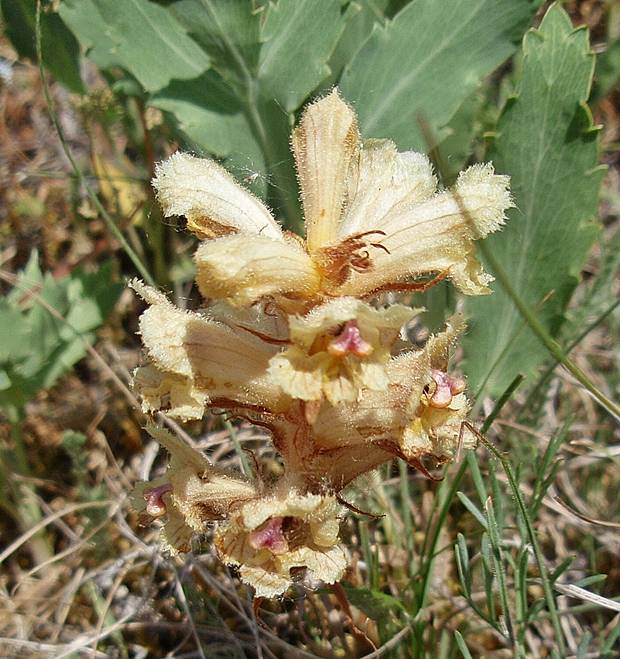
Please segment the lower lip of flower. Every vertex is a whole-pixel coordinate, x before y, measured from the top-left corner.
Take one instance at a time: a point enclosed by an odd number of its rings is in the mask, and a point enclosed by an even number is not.
[[[164,515],[166,512],[166,505],[162,498],[164,494],[172,491],[172,485],[168,484],[164,484],[144,491],[143,496],[146,502],[146,512],[153,517],[158,517]]]
[[[363,339],[356,320],[350,320],[345,323],[343,328],[340,332],[328,345],[327,350],[331,355],[340,357],[348,354],[352,354],[358,357],[365,357],[371,354],[373,350],[372,345]]]
[[[449,376],[446,372],[441,371],[437,369],[432,369],[431,376],[436,384],[436,388],[430,400],[431,407],[440,408],[446,408],[451,404],[453,396],[463,392],[466,388],[465,381],[461,378]]]
[[[251,532],[248,537],[249,544],[255,549],[268,549],[273,555],[280,555],[289,551],[288,542],[284,536],[282,527],[284,519],[281,517],[274,517],[269,520],[259,528]]]

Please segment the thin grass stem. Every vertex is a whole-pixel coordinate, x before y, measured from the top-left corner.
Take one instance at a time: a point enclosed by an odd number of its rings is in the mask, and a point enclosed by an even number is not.
[[[506,272],[492,253],[488,246],[479,241],[479,248],[502,286],[532,330],[558,363],[561,363],[592,396],[598,403],[618,420],[620,420],[620,406],[605,395],[580,368],[569,359],[557,341],[552,338],[524,300],[520,296],[512,285]]]
[[[35,42],[40,78],[42,83],[43,91],[48,111],[64,152],[72,168],[79,183],[85,189],[93,204],[113,235],[118,241],[144,280],[151,285],[155,285],[155,281],[146,267],[132,248],[119,228],[102,204],[75,161],[58,118],[51,95],[44,69],[41,39],[41,0],[37,0],[36,6],[35,29]]]

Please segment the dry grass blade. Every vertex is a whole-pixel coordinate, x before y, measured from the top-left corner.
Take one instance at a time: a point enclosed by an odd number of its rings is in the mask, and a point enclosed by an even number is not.
[[[99,501],[95,502],[89,502],[73,504],[45,518],[26,532],[21,535],[0,554],[0,563],[4,562],[8,557],[26,542],[41,529],[52,523],[57,519],[66,515],[82,510],[107,507],[115,505],[118,502],[108,501]]]
[[[554,585],[555,589],[563,594],[589,602],[620,613],[620,602],[609,599],[587,590],[578,586],[568,584],[556,583]]]
[[[577,511],[571,507],[564,501],[558,496],[554,496],[553,499],[555,501],[568,511],[573,515],[586,522],[591,524],[608,528],[620,529],[620,523],[609,522],[602,520],[598,520],[587,516]]]

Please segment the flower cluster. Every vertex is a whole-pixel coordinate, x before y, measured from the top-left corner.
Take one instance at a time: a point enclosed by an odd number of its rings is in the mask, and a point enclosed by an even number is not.
[[[162,411],[181,420],[200,419],[209,407],[223,409],[268,429],[284,464],[284,475],[275,483],[255,483],[215,468],[200,454],[162,430],[149,430],[172,455],[165,477],[137,487],[136,498],[144,518],[165,518],[164,543],[173,551],[187,551],[193,533],[216,521],[215,545],[223,562],[239,567],[240,576],[262,596],[280,595],[297,579],[337,582],[346,568],[346,552],[337,539],[342,512],[340,492],[358,477],[397,456],[426,473],[425,460],[450,461],[458,445],[473,446],[473,437],[462,430],[468,407],[464,380],[448,372],[449,353],[463,330],[463,320],[453,316],[443,333],[431,336],[423,348],[415,348],[407,341],[407,326],[420,311],[401,304],[387,304],[386,292],[417,291],[447,277],[463,294],[487,294],[490,279],[476,258],[473,242],[500,228],[511,203],[507,177],[495,174],[491,165],[475,165],[460,174],[453,189],[440,191],[427,156],[412,152],[399,153],[391,140],[361,140],[355,113],[335,91],[307,107],[292,137],[305,219],[305,240],[282,229],[267,207],[213,161],[178,152],[158,167],[153,183],[166,216],[185,216],[188,228],[202,241],[196,252],[197,285],[205,300],[203,309],[189,313],[173,306],[164,295],[135,280],[131,285],[149,306],[139,321],[148,362],[135,372],[134,383],[146,412]]]

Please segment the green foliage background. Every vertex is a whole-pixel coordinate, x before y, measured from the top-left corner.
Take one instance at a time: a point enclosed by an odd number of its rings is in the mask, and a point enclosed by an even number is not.
[[[183,0],[163,4],[145,0],[63,0],[57,13],[44,13],[43,49],[47,67],[73,90],[79,55],[76,48],[50,49],[50,41],[66,43],[58,31],[69,29],[86,55],[108,76],[112,87],[164,111],[185,148],[221,159],[272,206],[287,226],[300,231],[301,223],[297,186],[288,145],[288,133],[304,103],[336,83],[358,112],[364,136],[392,138],[401,149],[434,150],[443,160],[459,166],[469,158],[473,121],[485,103],[485,80],[519,48],[520,70],[511,83],[517,88],[489,133],[496,136],[481,157],[493,159],[498,172],[511,175],[516,206],[505,229],[488,242],[523,300],[534,309],[551,336],[559,335],[565,310],[597,231],[594,220],[602,171],[598,169],[598,139],[587,105],[594,65],[586,30],[574,30],[562,8],[554,5],[539,28],[522,38],[540,3],[533,0],[414,0],[395,12],[390,2],[336,2],[332,0],[279,0],[275,2],[251,2],[247,0]],[[466,369],[474,389],[499,396],[518,373],[531,377],[547,358],[547,351],[524,321],[508,296],[496,287],[495,296],[466,302],[472,329],[467,341]],[[27,55],[25,32],[33,29],[33,0],[3,3],[16,45]],[[437,312],[437,296],[425,302]],[[420,120],[427,126],[428,135],[422,135]],[[454,172],[445,168],[440,172],[449,177]]]
[[[593,122],[592,109],[610,93],[620,76],[619,40],[611,40],[596,62],[586,28],[575,28],[562,5],[529,0],[64,0],[40,3],[42,63],[52,77],[87,105],[95,97],[84,61],[94,66],[124,114],[128,142],[136,151],[153,152],[138,123],[151,108],[163,112],[163,122],[150,132],[160,144],[175,141],[181,148],[222,161],[244,185],[266,200],[287,227],[300,232],[303,226],[289,141],[290,132],[305,104],[336,85],[358,113],[363,136],[393,139],[401,149],[428,151],[445,186],[469,163],[492,160],[498,173],[510,175],[515,204],[504,229],[488,239],[481,258],[497,279],[491,296],[461,301],[469,321],[462,364],[478,404],[494,410],[483,425],[485,431],[519,384],[528,395],[524,408],[537,400],[554,365],[561,361],[604,408],[616,415],[619,408],[573,365],[566,354],[592,326],[611,316],[617,305],[610,292],[620,263],[620,232],[605,245],[597,215],[601,183],[600,130]],[[368,588],[344,587],[349,601],[377,621],[383,639],[410,627],[414,641],[410,656],[422,657],[429,633],[423,619],[443,525],[455,501],[476,523],[475,557],[471,540],[459,532],[454,548],[461,592],[473,612],[521,657],[527,628],[541,615],[549,616],[555,633],[554,657],[566,656],[552,592],[570,564],[548,572],[531,524],[558,470],[557,455],[568,431],[557,431],[542,456],[524,447],[515,453],[516,472],[496,454],[484,477],[471,454],[452,480],[442,482],[432,506],[436,524],[418,544],[414,537],[408,481],[402,467],[398,494],[405,536],[399,541],[412,577],[397,597],[381,588],[377,550],[372,547],[365,522],[358,527],[369,576]],[[137,274],[122,258],[59,278],[41,271],[35,251],[0,303],[0,408],[11,421],[18,446],[26,403],[42,390],[49,389],[85,355],[119,299],[123,278]],[[157,284],[178,289],[192,278],[191,261],[178,253],[152,202],[131,238]],[[36,61],[37,0],[0,0],[6,34],[21,57]],[[413,302],[426,306],[428,326],[437,330],[459,302],[443,283]],[[97,501],[104,491],[88,491],[84,453],[86,436],[69,431],[63,439],[82,498]],[[595,243],[602,252],[598,277],[588,282],[578,306],[570,307],[585,263]],[[41,519],[32,504],[20,516],[18,499],[29,492],[20,484],[7,505],[24,529]],[[28,475],[27,457],[4,451],[0,484],[10,481],[10,469]],[[135,266],[137,257],[124,239],[125,217],[111,217],[98,207]],[[531,500],[526,505],[518,492],[522,463],[535,468]],[[457,631],[445,656],[471,656],[466,637]],[[531,556],[536,558],[544,594],[531,597]],[[620,633],[618,625],[596,647],[609,658]],[[503,498],[495,464],[503,467],[515,500]],[[522,540],[514,552],[502,539],[516,528]],[[152,174],[153,161],[137,163],[143,180]],[[471,479],[469,495],[457,490],[466,470]],[[512,575],[516,604],[509,602],[508,574]],[[577,656],[586,656],[591,639],[584,637]],[[485,592],[484,605],[473,599],[475,587]],[[385,536],[398,542],[386,521]]]

